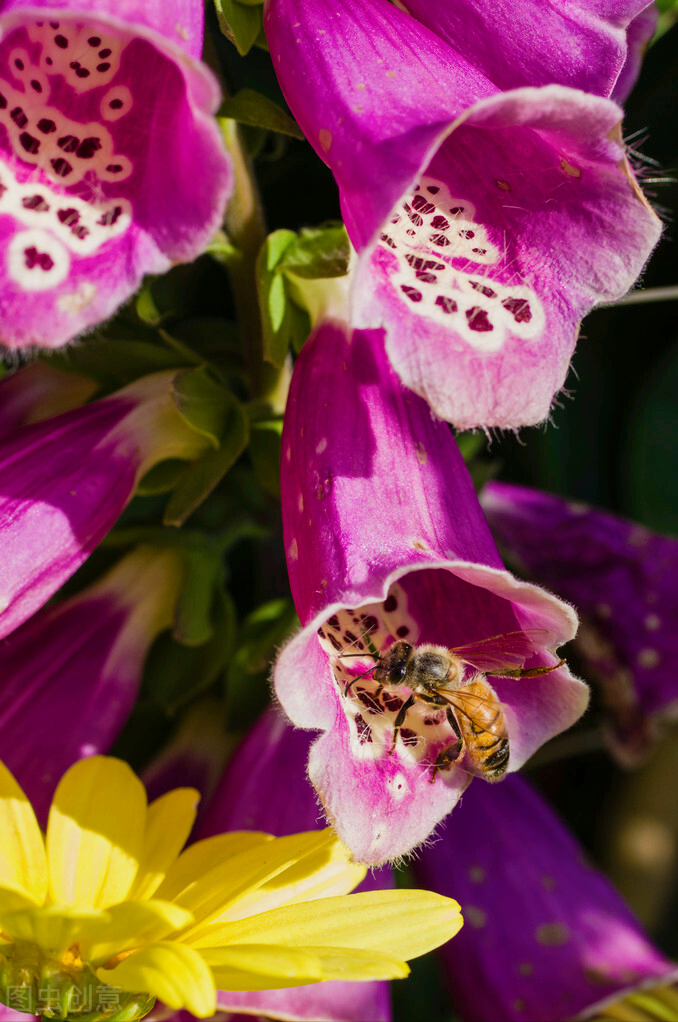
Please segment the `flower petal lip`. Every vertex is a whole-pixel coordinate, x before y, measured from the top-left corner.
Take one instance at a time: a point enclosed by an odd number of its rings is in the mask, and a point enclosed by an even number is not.
[[[362,621],[384,619],[383,643],[396,637],[450,647],[515,630],[539,629],[540,664],[556,663],[549,649],[570,640],[577,629],[572,608],[535,586],[516,580],[501,564],[465,466],[446,424],[432,418],[424,401],[403,388],[387,362],[380,332],[352,332],[339,322],[325,322],[307,343],[296,363],[288,402],[282,444],[282,494],[284,537],[292,594],[304,628],[282,649],[274,671],[275,690],[285,711],[297,726],[326,731],[311,752],[310,776],[337,831],[359,861],[375,864],[406,853],[423,840],[456,802],[470,776],[457,769],[431,783],[430,769],[398,748],[388,755],[375,731],[393,719],[373,706],[360,718],[357,699],[343,697],[335,673],[342,651],[359,649]],[[517,680],[495,678],[492,683],[510,721],[511,769],[517,769],[543,741],[572,724],[587,707],[588,689],[563,668],[537,678]],[[417,743],[424,758],[434,746],[422,737]]]
[[[346,227],[361,257],[355,278],[351,316],[355,327],[386,327],[388,356],[405,384],[426,398],[436,413],[463,429],[481,425],[510,428],[542,421],[565,377],[582,316],[595,304],[619,297],[633,284],[658,238],[661,225],[632,180],[620,146],[609,137],[622,118],[622,109],[607,99],[555,84],[502,92],[466,58],[404,12],[381,0],[363,4],[270,0],[266,9],[267,35],[283,92],[304,133],[337,178]],[[449,220],[450,212],[463,219],[462,230]],[[412,203],[431,211],[429,220]],[[455,201],[435,206],[446,195]]]
[[[103,104],[99,113],[93,110],[89,94],[70,96],[67,108],[49,104],[50,75],[44,77],[44,97],[33,126],[33,105],[23,102],[33,142],[29,153],[17,138],[14,172],[8,163],[1,170],[4,188],[0,208],[5,256],[0,272],[3,319],[2,343],[14,348],[30,345],[57,347],[112,314],[136,289],[145,273],[164,273],[174,262],[191,260],[199,254],[218,228],[232,185],[231,165],[214,117],[220,93],[213,75],[197,60],[202,36],[200,4],[124,4],[111,10],[17,5],[0,16],[4,50],[53,18],[68,35],[85,29],[93,40],[101,36],[118,43],[120,68],[105,61],[95,69],[113,66],[111,88],[93,98]],[[60,170],[44,174],[29,195],[22,177],[35,178],[35,160],[45,162],[51,137],[40,135],[39,124],[49,122],[66,128],[62,137],[94,139],[101,155],[95,158],[98,188],[82,195],[69,181],[77,171],[75,156],[54,155]],[[177,126],[176,133],[146,130],[156,116],[159,91]],[[194,163],[200,165],[201,189],[194,189]],[[108,97],[122,109],[111,112],[105,106]],[[91,159],[86,167],[90,176],[96,172]]]
[[[0,885],[13,889],[39,904],[43,901],[47,892],[47,872],[44,842],[32,808],[24,793],[4,764],[0,761]]]
[[[442,827],[437,844],[424,848],[412,865],[417,881],[441,892],[452,891],[462,904],[466,922],[457,939],[440,949],[455,1009],[470,1022],[499,1018],[510,1022],[561,1022],[565,1019],[596,1017],[596,1009],[643,987],[676,981],[677,967],[657,951],[610,882],[589,863],[570,832],[527,781],[515,775],[491,789],[474,784],[457,811],[453,825]],[[481,833],[485,839],[471,841],[467,837]],[[485,982],[490,969],[493,982]]]

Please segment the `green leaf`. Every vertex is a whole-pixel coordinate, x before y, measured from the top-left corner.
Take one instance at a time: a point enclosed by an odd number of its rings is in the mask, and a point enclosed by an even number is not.
[[[138,483],[136,493],[140,496],[151,496],[172,491],[179,481],[186,469],[186,462],[178,459],[167,459],[154,466]]]
[[[257,40],[263,29],[263,8],[261,3],[253,4],[236,0],[215,0],[215,7],[220,28],[225,36],[236,46],[241,56],[246,55]]]
[[[210,452],[188,466],[172,495],[165,510],[162,522],[166,525],[181,526],[206,498],[229,470],[247,445],[249,434],[249,424],[246,414],[237,400],[226,391],[222,391],[227,397],[227,402],[221,407],[224,414],[222,434],[219,449]]]
[[[256,266],[257,286],[262,326],[264,357],[279,368],[283,366],[289,346],[290,338],[289,324],[286,316],[288,303],[285,288],[285,282],[278,268],[286,251],[296,238],[294,232],[287,230],[278,230],[267,237],[259,253]]]
[[[290,600],[277,599],[262,605],[249,615],[241,627],[240,640],[230,663],[227,676],[226,707],[229,726],[236,729],[246,727],[266,705],[269,699],[269,677],[271,665],[279,647],[300,624]]]
[[[313,279],[343,276],[347,273],[350,256],[350,245],[345,227],[341,222],[330,222],[318,227],[303,228],[295,238],[293,243],[286,247],[282,261],[283,267],[299,277]]]
[[[264,489],[273,496],[280,498],[280,470],[282,419],[274,419],[255,422],[250,425],[250,454],[256,475]]]
[[[47,363],[66,372],[75,372],[89,376],[99,382],[105,390],[115,390],[132,382],[141,376],[163,370],[180,368],[189,364],[189,360],[172,351],[151,342],[125,339],[104,340],[96,339],[41,356]]]
[[[227,117],[244,124],[257,127],[291,136],[300,139],[304,138],[303,133],[292,117],[272,100],[260,93],[248,88],[244,88],[232,96],[224,100],[219,112],[219,117]]]
[[[196,431],[210,440],[215,449],[219,448],[220,440],[225,431],[232,412],[234,399],[228,390],[213,380],[206,368],[202,367],[196,369],[186,370],[177,373],[173,382],[172,395],[177,409],[184,420]]]
[[[221,561],[211,549],[184,550],[184,579],[175,612],[173,635],[178,642],[190,646],[200,646],[212,638],[214,631],[211,619],[211,611],[216,584],[221,580],[223,569]]]

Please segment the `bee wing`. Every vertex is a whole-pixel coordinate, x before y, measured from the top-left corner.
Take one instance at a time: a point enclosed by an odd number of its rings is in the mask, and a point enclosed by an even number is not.
[[[439,691],[453,709],[463,714],[477,729],[502,737],[507,737],[505,720],[502,711],[502,706],[495,697],[490,698],[466,690],[462,688],[453,690],[447,689]]]
[[[500,634],[481,640],[452,648],[450,652],[459,657],[466,663],[483,673],[501,675],[501,669],[514,670],[521,668],[530,655],[545,648],[545,643],[548,633],[545,629],[525,629]]]

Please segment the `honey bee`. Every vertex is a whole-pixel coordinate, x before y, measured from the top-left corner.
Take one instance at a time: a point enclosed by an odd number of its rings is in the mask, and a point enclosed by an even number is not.
[[[566,663],[561,659],[557,664],[528,669],[522,666],[530,654],[539,648],[538,638],[546,634],[540,629],[502,633],[477,642],[451,648],[430,644],[413,645],[398,640],[381,654],[370,654],[378,660],[374,666],[351,681],[344,691],[346,696],[355,682],[369,674],[378,685],[375,697],[379,696],[384,687],[406,685],[411,693],[400,708],[394,721],[391,755],[394,751],[409,710],[417,702],[446,709],[447,720],[455,736],[455,741],[439,752],[433,764],[431,783],[439,771],[448,769],[461,758],[465,750],[469,771],[491,782],[501,781],[507,771],[510,753],[505,717],[495,691],[486,680],[487,676],[521,678],[534,677],[551,672]],[[464,679],[468,666],[475,671],[472,677]]]

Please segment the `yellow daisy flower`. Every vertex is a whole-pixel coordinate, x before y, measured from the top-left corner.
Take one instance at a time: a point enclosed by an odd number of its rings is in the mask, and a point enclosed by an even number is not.
[[[125,762],[110,757],[93,757],[74,764],[62,778],[51,805],[45,840],[26,796],[8,770],[0,762],[0,1001],[19,1010],[41,1012],[44,1018],[74,1019],[143,1018],[158,997],[173,1010],[183,1008],[204,1019],[216,1012],[215,990],[256,990],[304,985],[327,980],[392,979],[408,975],[406,962],[449,940],[463,925],[457,902],[436,894],[415,890],[369,892],[346,896],[364,877],[365,868],[349,861],[349,853],[330,829],[276,838],[261,832],[227,832],[182,848],[192,828],[199,796],[192,788],[175,789],[147,806],[144,786]]]

